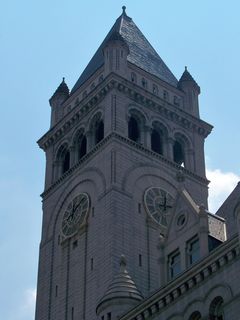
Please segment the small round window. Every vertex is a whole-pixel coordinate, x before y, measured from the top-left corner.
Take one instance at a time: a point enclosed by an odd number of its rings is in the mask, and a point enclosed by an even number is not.
[[[179,216],[177,220],[177,224],[179,227],[183,226],[186,220],[185,214],[184,216],[183,214]]]

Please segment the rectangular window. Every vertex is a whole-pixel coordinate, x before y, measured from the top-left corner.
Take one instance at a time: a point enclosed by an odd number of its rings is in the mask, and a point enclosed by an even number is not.
[[[110,312],[108,313],[107,314],[107,320],[111,320],[111,312]]]
[[[91,258],[91,272],[93,269],[93,258]]]
[[[71,320],[74,320],[74,308],[72,306],[71,313]]]
[[[191,265],[200,259],[200,252],[199,239],[196,237],[194,237],[194,238],[189,241],[188,240],[187,247],[188,265]]]
[[[142,256],[143,255],[139,254],[139,265],[141,268],[142,264]]]
[[[178,251],[173,252],[175,253],[170,254],[168,259],[169,269],[169,278],[172,279],[178,275],[181,271],[181,259],[180,252]]]

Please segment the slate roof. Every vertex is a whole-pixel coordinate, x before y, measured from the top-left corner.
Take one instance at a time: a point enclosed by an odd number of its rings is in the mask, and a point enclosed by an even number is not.
[[[95,71],[103,65],[104,61],[103,53],[103,49],[107,43],[113,36],[116,37],[116,33],[120,34],[122,40],[128,45],[129,49],[128,61],[139,67],[144,70],[154,75],[168,83],[173,86],[177,87],[178,81],[142,33],[135,24],[131,18],[126,15],[124,7],[123,12],[121,16],[117,19],[115,23],[98,49],[81,75],[74,86],[72,92],[76,91]]]

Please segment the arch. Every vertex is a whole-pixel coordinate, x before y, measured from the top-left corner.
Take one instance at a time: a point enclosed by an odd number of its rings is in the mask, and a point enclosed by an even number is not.
[[[209,320],[224,320],[224,316],[223,309],[224,301],[222,297],[220,296],[218,296],[214,298],[210,305],[209,312]]]
[[[92,147],[101,141],[104,137],[104,126],[103,115],[101,111],[97,111],[90,120],[89,123],[90,123],[89,128],[89,130],[91,134],[90,136],[91,146]]]

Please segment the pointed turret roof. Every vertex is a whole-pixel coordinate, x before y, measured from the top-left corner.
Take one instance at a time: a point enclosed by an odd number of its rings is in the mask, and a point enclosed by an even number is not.
[[[191,81],[197,84],[196,82],[190,73],[187,69],[187,66],[185,66],[185,69],[179,81],[179,82],[186,81]]]
[[[54,97],[59,94],[62,95],[66,95],[67,98],[69,95],[69,89],[66,83],[65,84],[65,79],[64,76],[62,81],[54,93],[50,99],[50,100]]]
[[[176,87],[177,85],[177,80],[175,77],[154,49],[142,33],[135,24],[131,18],[127,16],[126,11],[126,7],[123,7],[123,12],[119,18],[118,18],[108,34],[94,55],[74,86],[72,92],[76,91],[95,71],[103,65],[104,61],[103,50],[108,41],[112,38],[116,38],[116,34],[119,34],[121,36],[121,40],[125,41],[129,48],[129,54],[127,60],[132,63],[144,70],[154,75],[168,83]]]
[[[126,269],[126,261],[124,256],[122,254],[120,261],[120,270],[119,272],[113,279],[104,295],[100,301],[97,307],[97,308],[105,302],[107,301],[121,298],[134,300],[136,301],[140,301],[144,298],[143,297],[139,290],[137,289],[136,285],[130,276],[127,270]]]

